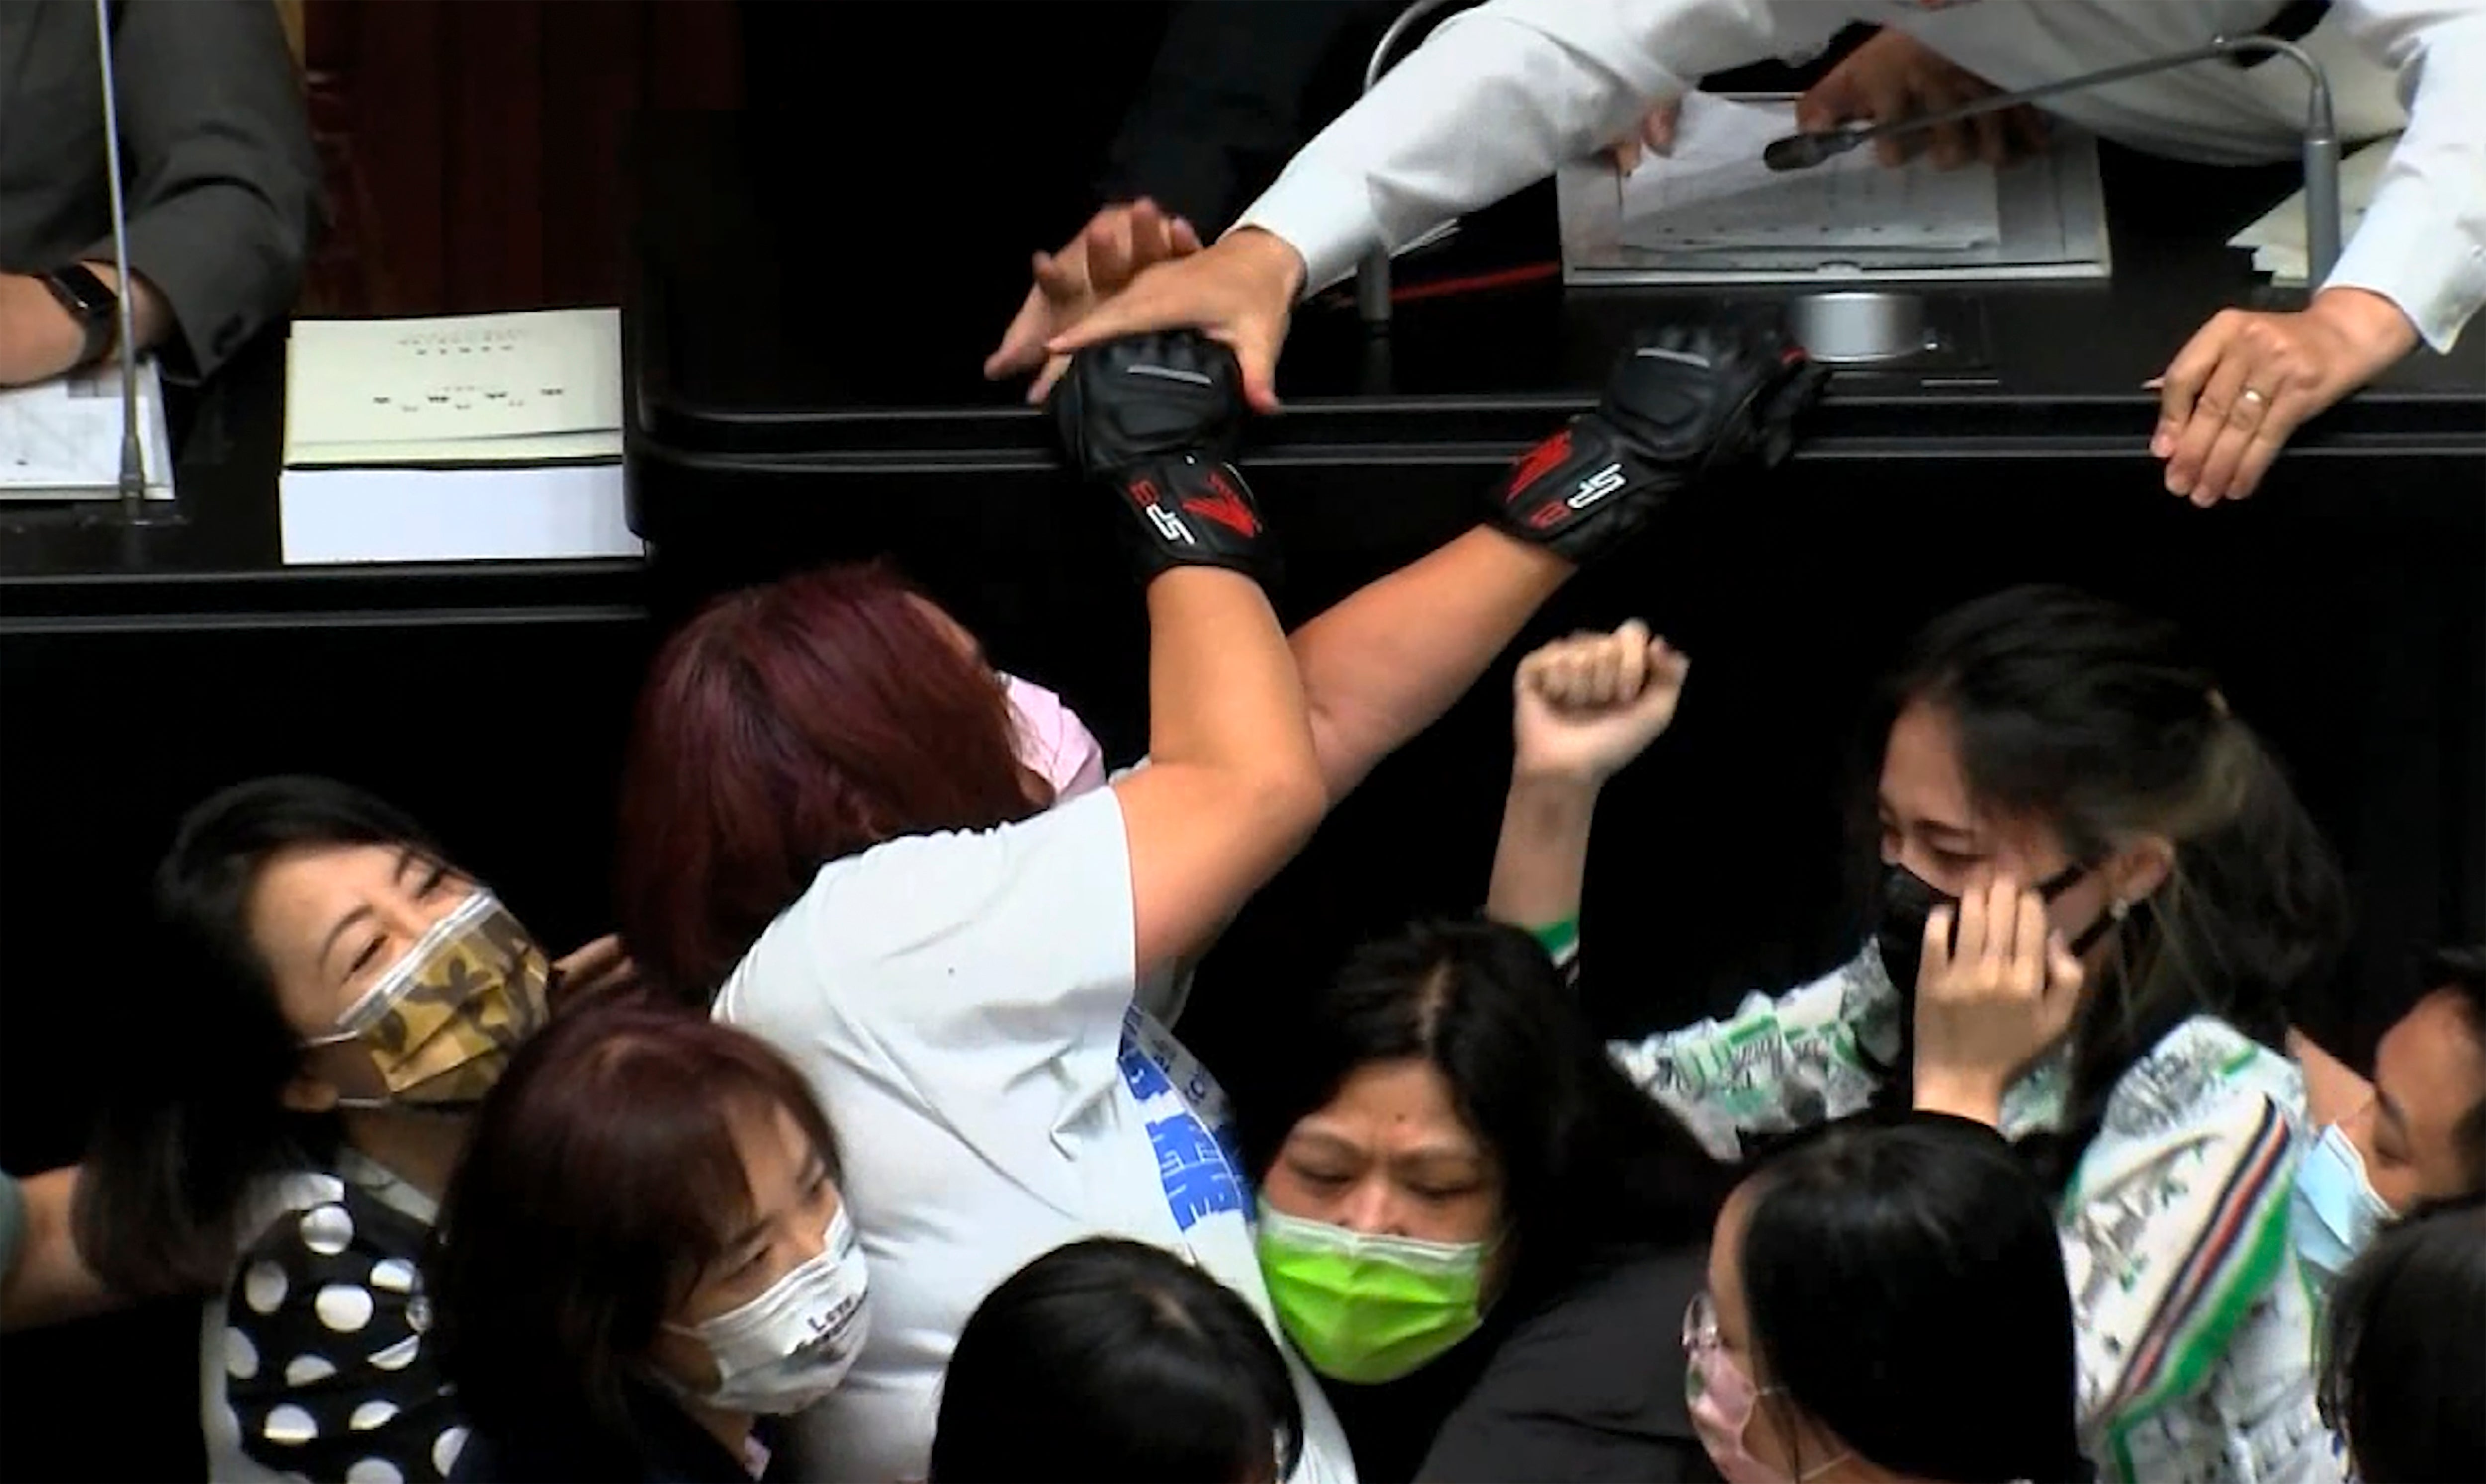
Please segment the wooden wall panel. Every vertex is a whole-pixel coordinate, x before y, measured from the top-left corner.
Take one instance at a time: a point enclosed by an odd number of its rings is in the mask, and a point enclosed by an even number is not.
[[[740,35],[736,0],[305,0],[305,44],[315,124],[322,139],[335,228],[307,301],[313,313],[387,315],[464,313],[619,302],[625,274],[627,215],[622,151],[631,116],[642,109],[732,108],[741,101]]]
[[[542,43],[545,5],[494,0],[459,0],[444,7],[446,117],[443,243],[451,307],[461,309],[483,307],[459,301],[468,294],[487,293],[497,306],[547,302],[542,229],[543,98],[548,58]],[[402,0],[365,0],[392,6]]]
[[[314,0],[305,20],[311,55],[323,58],[325,32],[334,25],[340,43],[327,67],[343,110],[347,151],[357,174],[368,183],[372,216],[363,225],[359,252],[385,264],[393,301],[361,306],[362,313],[404,314],[446,307],[443,243],[446,96],[442,28],[447,5],[420,0]],[[340,194],[341,182],[328,181],[332,199]]]
[[[641,105],[642,55],[665,53],[648,45],[649,8],[633,0],[562,0],[544,7],[542,39],[547,57],[540,124],[546,160],[562,166],[546,170],[541,187],[541,248],[553,282],[575,294],[618,301],[620,286],[578,281],[612,254],[611,235],[626,219],[620,160],[627,119]]]
[[[658,110],[707,110],[736,108],[743,98],[739,14],[742,6],[734,0],[641,0],[639,7],[646,22],[646,47],[654,64],[643,69],[646,105]],[[741,0],[745,3],[786,4],[798,0]],[[834,85],[832,72],[823,72],[823,86]]]

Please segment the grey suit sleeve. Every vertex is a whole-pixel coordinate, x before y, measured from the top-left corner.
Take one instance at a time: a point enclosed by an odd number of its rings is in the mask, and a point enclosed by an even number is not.
[[[166,351],[176,366],[205,377],[265,324],[286,316],[299,290],[320,209],[320,181],[300,90],[276,10],[269,0],[125,0],[113,34],[127,189],[130,268],[162,293],[176,326]],[[95,261],[111,260],[109,235],[79,256]]]

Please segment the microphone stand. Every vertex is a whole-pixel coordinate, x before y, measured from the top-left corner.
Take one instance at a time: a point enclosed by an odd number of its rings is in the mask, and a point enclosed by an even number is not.
[[[1369,332],[1385,332],[1393,314],[1392,256],[1387,244],[1377,246],[1358,264],[1355,290],[1359,314]],[[1368,95],[1395,62],[1402,42],[1421,23],[1447,5],[1450,0],[1414,0],[1387,28],[1368,59],[1362,93]]]
[[[2323,67],[2296,42],[2256,33],[2233,38],[2220,37],[2199,47],[1991,96],[1937,113],[1870,125],[1791,135],[1772,142],[1763,151],[1764,164],[1776,172],[1810,168],[1873,140],[1911,133],[2070,92],[2093,88],[2215,59],[2235,60],[2251,54],[2285,56],[2307,76],[2308,104],[2302,148],[2309,293],[2320,289],[2339,260],[2342,236],[2339,178],[2340,151],[2329,80]]]
[[[119,515],[124,527],[142,527],[159,523],[147,499],[145,461],[140,430],[137,343],[134,309],[135,284],[128,261],[125,194],[118,122],[112,29],[108,0],[95,0],[94,8],[97,31],[101,105],[104,124],[114,261],[118,281],[118,357],[121,375],[122,433],[117,487]]]

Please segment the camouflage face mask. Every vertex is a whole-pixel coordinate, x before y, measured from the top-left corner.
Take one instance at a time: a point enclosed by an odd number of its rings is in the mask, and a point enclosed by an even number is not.
[[[390,1092],[383,1098],[342,1097],[337,1106],[361,1109],[414,1105],[463,1107],[479,1102],[500,1077],[514,1047],[547,1021],[550,968],[545,954],[495,896],[479,891],[426,932],[383,976],[339,1018],[339,1031],[305,1042],[314,1047],[358,1041],[366,1047]]]

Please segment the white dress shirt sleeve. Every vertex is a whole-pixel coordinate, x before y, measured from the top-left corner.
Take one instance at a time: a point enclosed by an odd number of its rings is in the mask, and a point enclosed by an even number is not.
[[[2326,286],[2364,289],[2392,301],[2437,351],[2449,351],[2462,327],[2486,302],[2486,7],[2475,0],[2340,0],[2336,14],[2362,46],[2396,69],[2409,121],[2365,214]]]
[[[1828,43],[1855,7],[1840,0],[1495,0],[1449,20],[1298,154],[1282,176],[1236,222],[1268,231],[1295,247],[1307,261],[1307,292],[1340,280],[1374,245],[1397,248],[1452,216],[1489,204],[1628,135],[1645,107],[1687,92],[1703,74],[1772,58],[1809,56]]]

